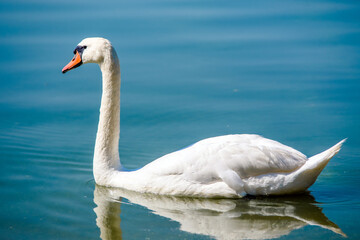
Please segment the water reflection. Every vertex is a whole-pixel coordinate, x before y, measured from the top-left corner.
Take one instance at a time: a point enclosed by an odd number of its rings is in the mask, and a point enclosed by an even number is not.
[[[108,188],[96,186],[94,193],[94,201],[97,206],[94,210],[97,216],[97,226],[100,228],[102,240],[116,239],[122,239],[122,232],[120,226],[120,212],[121,198],[123,197],[127,199],[132,203],[146,207],[155,214],[162,216],[180,223],[180,230],[196,234],[208,235],[217,239],[263,239],[276,238],[288,234],[292,231],[308,225],[318,226],[332,231],[343,236],[346,236],[337,225],[329,220],[322,212],[322,208],[316,205],[314,197],[309,194],[298,196],[271,198],[247,198],[234,200],[228,199],[214,199],[210,200],[206,199],[180,198],[154,195],[150,194],[141,194],[125,190]]]

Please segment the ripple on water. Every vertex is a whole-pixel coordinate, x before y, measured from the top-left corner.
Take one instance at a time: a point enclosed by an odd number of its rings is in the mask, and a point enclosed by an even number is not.
[[[69,129],[60,125],[40,125],[36,126],[15,126],[4,133],[0,135],[0,147],[2,154],[0,181],[2,189],[4,204],[0,207],[0,211],[8,220],[3,227],[10,228],[17,232],[35,236],[41,231],[52,232],[58,237],[64,239],[72,238],[77,234],[79,239],[93,237],[87,232],[93,232],[92,226],[87,219],[93,219],[92,204],[92,192],[85,188],[83,182],[87,179],[92,178],[92,147],[88,149],[86,144],[77,144],[73,147],[73,142],[83,138],[83,136],[76,135]],[[75,231],[80,228],[89,230],[83,233]],[[83,139],[88,142],[87,138]]]

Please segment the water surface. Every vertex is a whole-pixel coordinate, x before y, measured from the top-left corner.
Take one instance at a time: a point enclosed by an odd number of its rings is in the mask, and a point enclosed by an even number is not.
[[[223,239],[262,238],[299,239],[342,239],[345,233],[350,239],[359,239],[360,195],[360,127],[360,32],[359,3],[355,1],[270,1],[117,1],[107,0],[91,3],[87,1],[5,1],[0,1],[0,184],[1,188],[0,221],[0,234],[8,239],[187,239]],[[92,175],[92,159],[101,93],[101,75],[97,65],[86,65],[62,76],[61,69],[72,57],[72,51],[83,37],[102,36],[111,40],[119,55],[122,74],[120,157],[125,168],[135,169],[169,152],[178,150],[203,138],[232,133],[256,133],[291,146],[310,156],[326,149],[344,138],[348,140],[339,154],[333,158],[310,190],[310,195],[291,197],[209,201],[194,199],[181,199],[139,195],[96,187]]]

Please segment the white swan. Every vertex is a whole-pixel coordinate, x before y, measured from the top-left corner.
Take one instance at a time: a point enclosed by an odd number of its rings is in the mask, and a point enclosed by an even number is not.
[[[270,195],[291,194],[304,191],[312,185],[328,162],[340,149],[344,140],[324,152],[309,158],[294,149],[272,140],[267,139],[257,135],[227,135],[202,140],[185,149],[168,154],[150,163],[136,171],[124,171],[121,167],[118,150],[120,126],[120,69],[118,57],[110,42],[103,38],[86,38],[80,42],[74,51],[75,57],[61,70],[64,73],[85,63],[97,63],[101,70],[103,91],[101,101],[100,114],[95,146],[93,164],[93,172],[96,183],[103,186],[123,188],[139,192],[149,192],[157,194],[182,196],[203,197],[209,198],[216,197],[237,198],[245,194],[258,195]]]

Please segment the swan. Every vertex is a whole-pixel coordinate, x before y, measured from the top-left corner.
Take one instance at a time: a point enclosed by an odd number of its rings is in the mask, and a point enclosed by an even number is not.
[[[102,38],[85,38],[77,46],[74,51],[75,57],[62,69],[63,73],[87,63],[97,63],[102,73],[102,92],[99,121],[94,151],[93,164],[93,173],[95,181],[98,185],[126,189],[142,193],[151,193],[165,195],[212,198],[239,198],[245,195],[277,195],[292,194],[303,192],[312,185],[331,158],[338,153],[346,138],[326,151],[309,158],[295,149],[258,135],[246,134],[227,135],[204,139],[184,149],[166,155],[157,159],[138,170],[134,171],[125,170],[120,163],[118,148],[120,129],[120,64],[115,50],[109,40]]]

